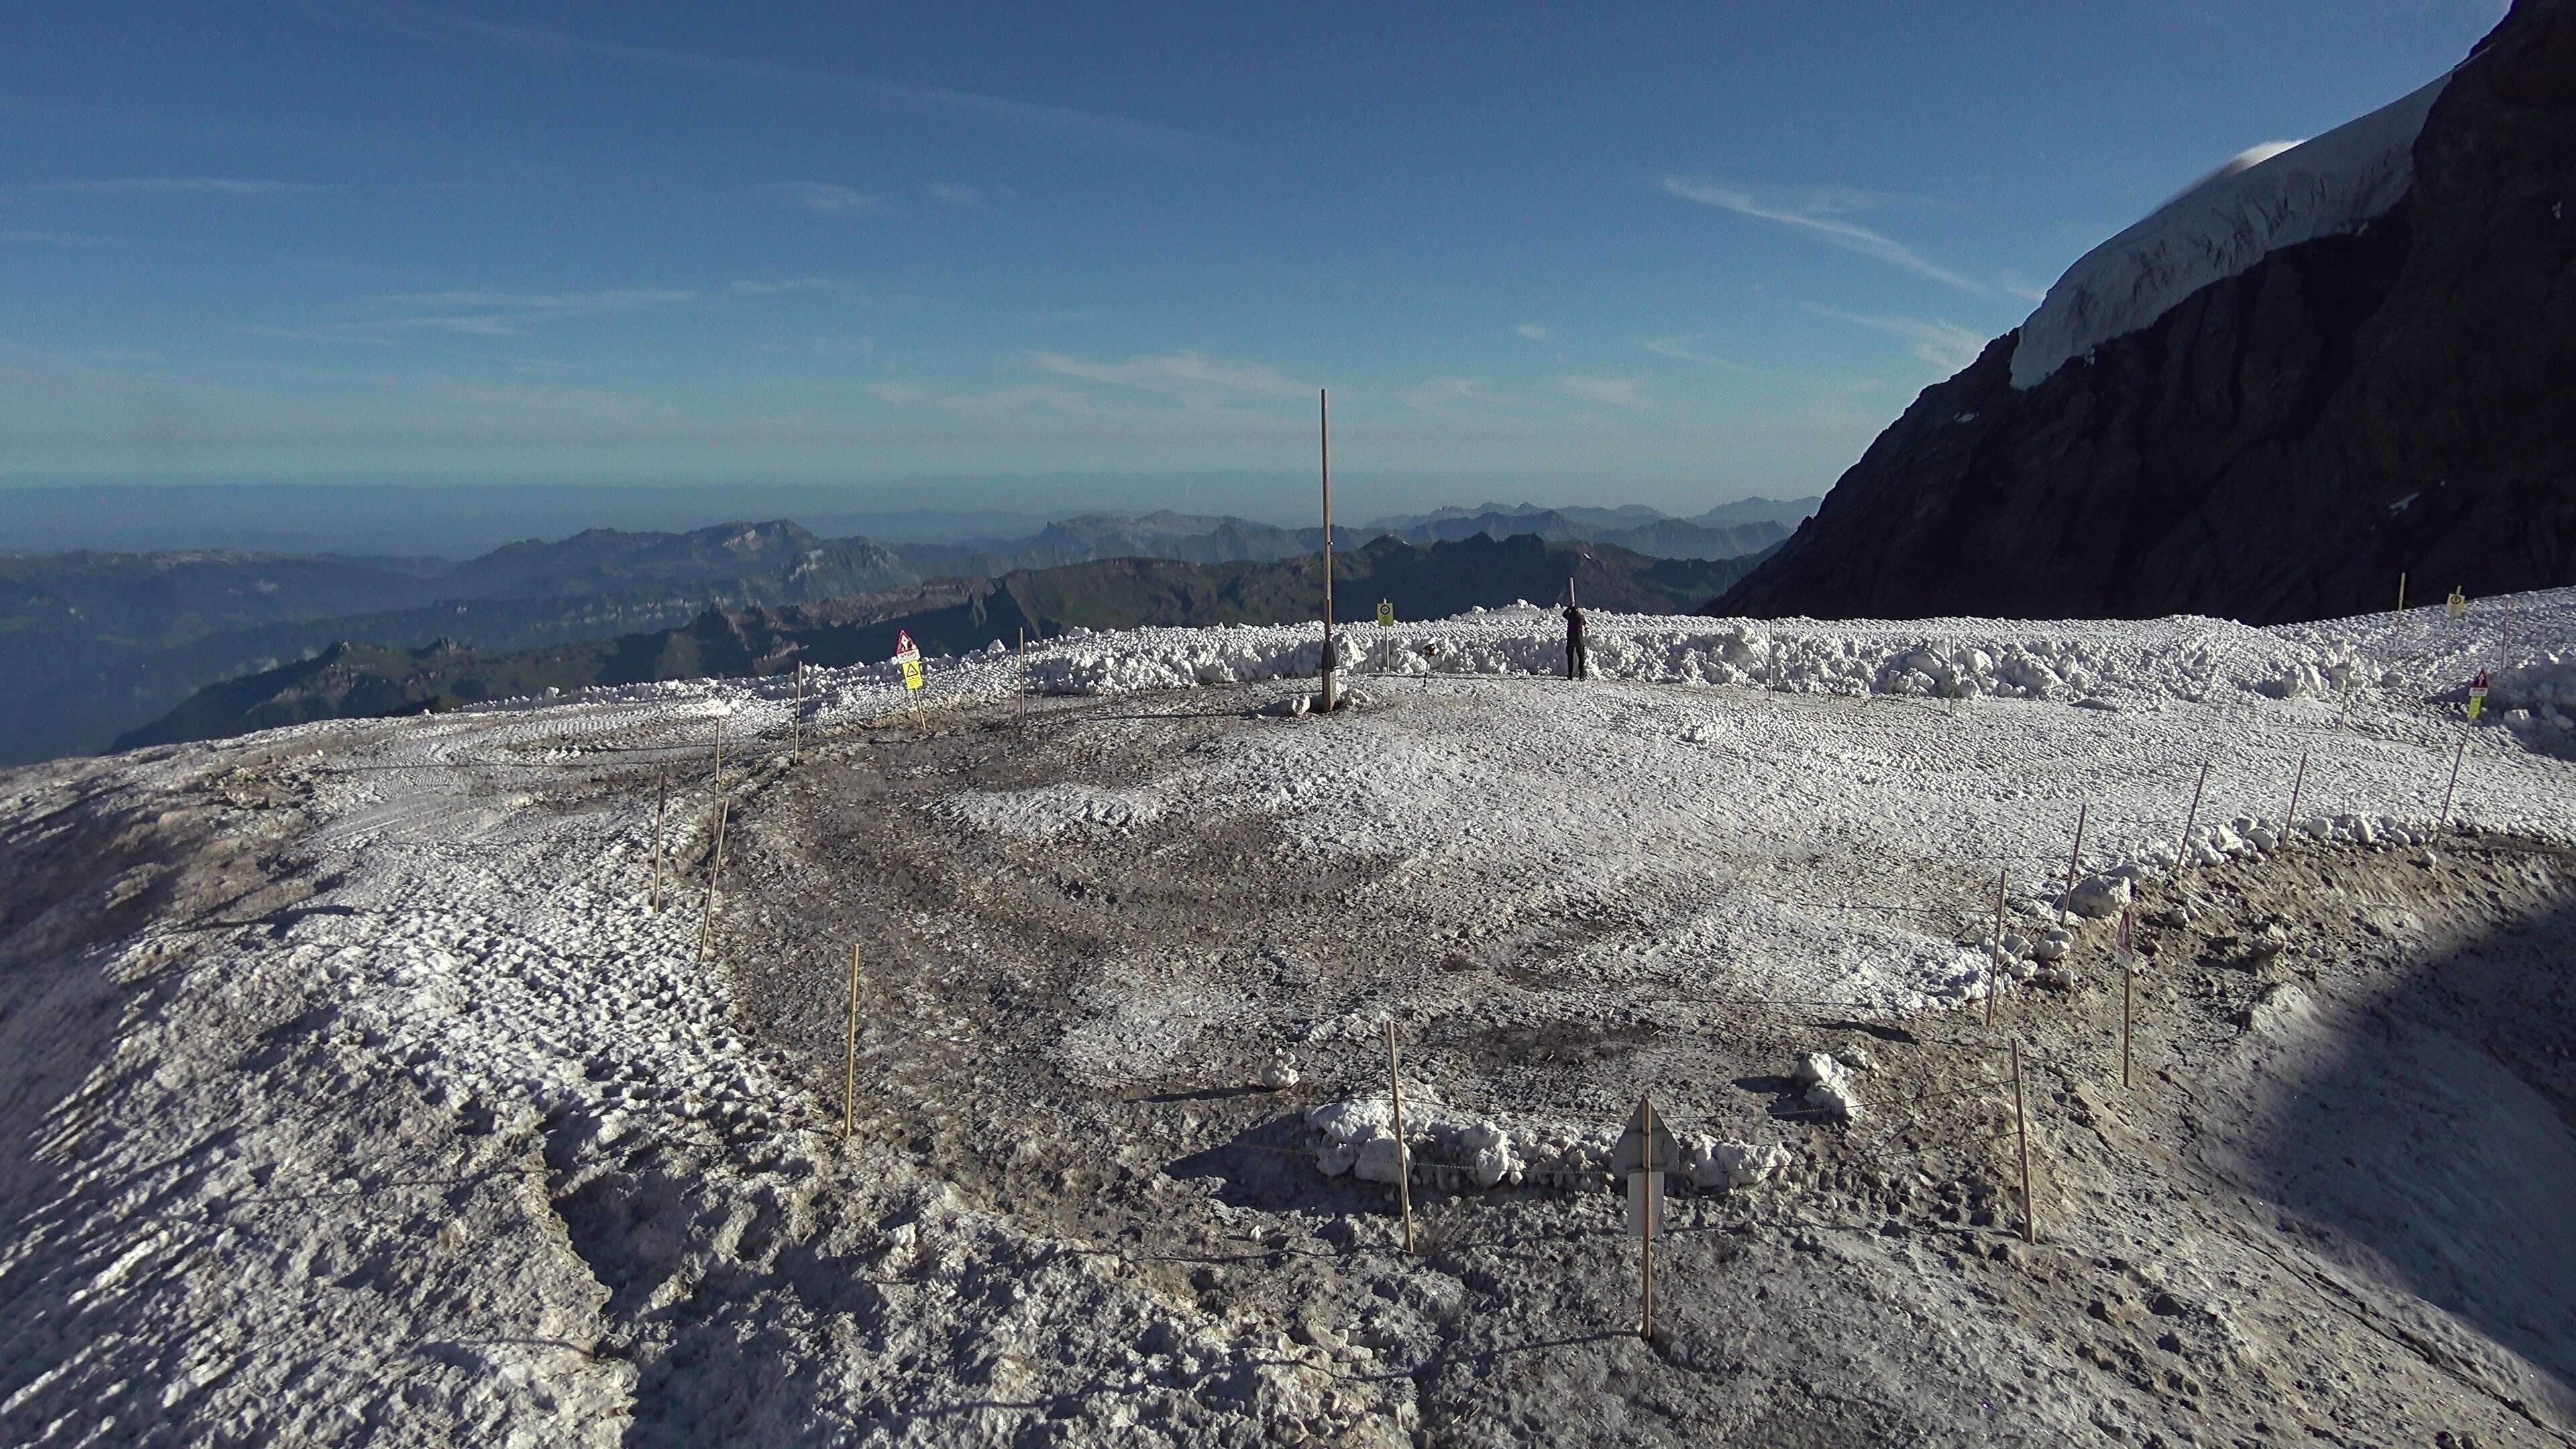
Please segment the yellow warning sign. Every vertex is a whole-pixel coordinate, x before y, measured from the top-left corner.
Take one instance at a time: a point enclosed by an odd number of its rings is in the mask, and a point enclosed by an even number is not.
[[[1382,600],[1377,608],[1377,622],[1380,627],[1391,627],[1395,621],[1395,613],[1391,601]]]
[[[906,631],[899,631],[896,651],[891,660],[900,667],[904,685],[907,691],[919,691],[924,685],[922,662],[919,649]]]

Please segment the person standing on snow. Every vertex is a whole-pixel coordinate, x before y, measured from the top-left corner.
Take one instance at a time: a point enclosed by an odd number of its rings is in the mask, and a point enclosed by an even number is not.
[[[1585,639],[1586,619],[1577,605],[1570,601],[1563,610],[1566,623],[1567,677],[1571,680],[1588,679],[1588,652]]]

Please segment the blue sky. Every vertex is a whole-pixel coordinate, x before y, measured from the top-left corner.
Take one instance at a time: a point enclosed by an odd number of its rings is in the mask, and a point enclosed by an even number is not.
[[[1820,492],[1911,398],[2021,319],[2065,264],[2228,155],[2260,141],[2307,136],[2394,98],[2455,63],[2502,12],[2489,0],[2242,0],[2232,4],[1744,5],[715,5],[244,0],[230,5],[21,0],[0,22],[0,483],[77,479],[822,481],[1078,474],[1298,473],[1312,466],[1314,389],[1333,388],[1337,469],[1405,481],[1390,506],[1456,500],[1514,478],[1548,502],[1646,502],[1686,512],[1749,493]],[[1190,502],[1276,516],[1303,505],[1248,495]],[[952,481],[932,503],[973,504],[978,484]]]

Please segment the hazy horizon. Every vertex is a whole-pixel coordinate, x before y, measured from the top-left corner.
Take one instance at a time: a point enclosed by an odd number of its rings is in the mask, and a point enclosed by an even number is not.
[[[1022,478],[925,478],[894,483],[731,483],[723,484],[172,481],[0,484],[0,554],[214,550],[461,559],[526,539],[559,539],[592,528],[675,532],[727,523],[789,519],[828,537],[865,536],[885,543],[950,543],[1024,537],[1049,522],[1088,513],[1143,514],[1163,510],[1303,528],[1319,523],[1319,480],[1309,474],[1215,473],[1184,475],[1050,475]],[[1742,499],[1713,497],[1681,507],[1631,498],[1571,497],[1577,486],[1553,475],[1447,474],[1337,476],[1335,522],[1349,528],[1387,517],[1486,504],[1608,508],[1639,504],[1681,518]],[[1750,496],[1796,499],[1822,493],[1813,491]]]

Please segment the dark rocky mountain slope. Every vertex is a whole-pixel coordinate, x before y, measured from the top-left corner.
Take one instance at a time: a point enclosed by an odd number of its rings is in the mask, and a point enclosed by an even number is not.
[[[2460,587],[2482,594],[2576,583],[2576,0],[2520,0],[2441,91],[2412,147],[2413,181],[2402,200],[2359,229],[2290,245],[2194,293],[2145,328],[2109,339],[2024,392],[2009,377],[2019,331],[1994,341],[1966,371],[1925,391],[1840,480],[1813,518],[1774,557],[1709,606],[1717,614],[1820,616],[2146,616],[2190,612],[2268,622],[2389,609],[2402,571],[2419,599]]]

